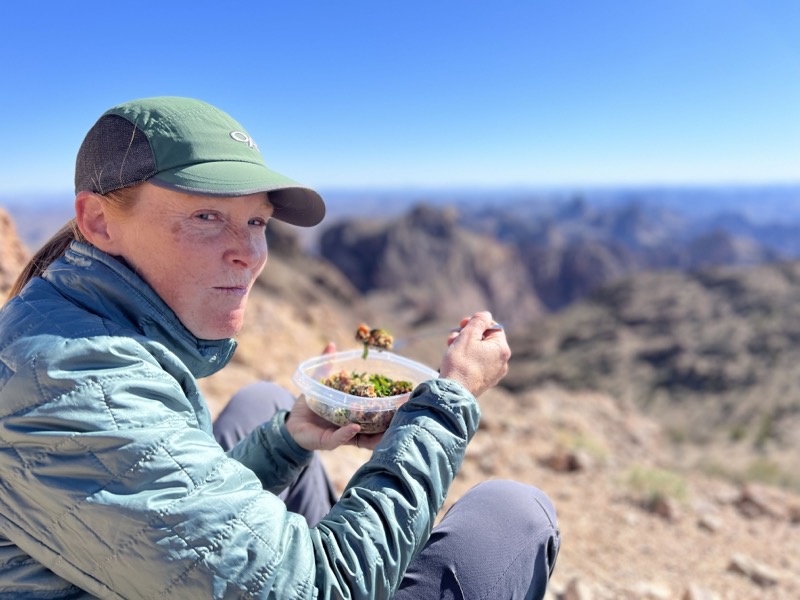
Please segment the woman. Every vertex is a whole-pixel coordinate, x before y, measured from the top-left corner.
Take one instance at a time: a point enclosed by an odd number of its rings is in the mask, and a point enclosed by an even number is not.
[[[253,431],[226,454],[213,437],[211,420],[196,380],[220,370],[232,357],[250,289],[267,261],[265,226],[271,217],[302,226],[316,225],[325,214],[320,196],[266,167],[252,138],[239,123],[210,105],[186,98],[149,98],[125,103],[106,112],[88,133],[77,156],[74,227],[64,229],[33,258],[0,314],[0,596],[12,598],[452,598],[542,597],[557,552],[558,538],[552,506],[540,491],[508,481],[485,484],[464,495],[432,533],[432,524],[480,420],[476,397],[504,376],[510,354],[503,332],[484,333],[493,321],[485,311],[463,321],[442,359],[439,378],[420,384],[383,435],[362,436],[357,425],[336,427],[314,416],[302,398]],[[276,495],[292,483],[317,451],[355,443],[375,450],[330,511],[312,528],[302,516],[289,512]]]

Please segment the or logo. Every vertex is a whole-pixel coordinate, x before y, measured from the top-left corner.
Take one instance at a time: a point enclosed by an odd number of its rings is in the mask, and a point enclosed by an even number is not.
[[[258,145],[256,143],[250,136],[243,132],[239,131],[232,131],[229,136],[236,141],[247,144],[249,148],[256,149],[254,150],[259,151]]]

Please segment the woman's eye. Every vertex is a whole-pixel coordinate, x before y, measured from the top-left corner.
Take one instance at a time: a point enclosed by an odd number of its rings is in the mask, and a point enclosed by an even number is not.
[[[196,218],[209,221],[216,220],[218,219],[218,215],[217,215],[213,213],[197,213],[195,216]]]
[[[249,221],[250,224],[262,227],[265,227],[267,223],[267,219],[258,218],[254,218]]]

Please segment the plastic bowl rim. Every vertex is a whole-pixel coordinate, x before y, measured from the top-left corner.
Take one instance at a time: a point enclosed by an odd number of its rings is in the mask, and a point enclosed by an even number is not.
[[[369,398],[347,394],[324,385],[308,375],[305,371],[316,366],[321,366],[327,362],[334,364],[362,356],[364,350],[349,350],[328,354],[323,354],[307,360],[300,364],[293,375],[292,380],[302,393],[312,396],[316,399],[322,398],[325,403],[331,406],[348,408],[361,405],[368,401],[372,403],[378,402],[387,406],[376,407],[372,406],[370,410],[374,412],[389,410],[395,410],[403,398],[409,396],[411,392],[379,398]],[[386,350],[378,350],[370,349],[369,358],[391,363],[396,363],[421,373],[419,382],[414,383],[415,387],[424,381],[438,377],[438,372],[421,363],[396,354]]]

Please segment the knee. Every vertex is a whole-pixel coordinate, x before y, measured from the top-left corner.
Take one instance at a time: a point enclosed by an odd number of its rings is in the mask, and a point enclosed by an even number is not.
[[[270,420],[275,413],[282,409],[290,410],[294,404],[294,397],[289,391],[270,381],[259,381],[245,386],[233,395],[217,419],[217,423],[221,427],[229,422],[243,421],[250,424],[255,423],[262,423]]]
[[[232,396],[225,408],[235,413],[245,413],[263,422],[269,419],[279,410],[291,410],[295,400],[294,396],[287,390],[272,382],[264,381],[259,381],[243,387]]]
[[[532,542],[535,548],[534,556],[537,563],[536,572],[552,574],[560,548],[560,534],[557,521],[556,510],[550,498],[541,490],[535,487],[514,481],[504,480],[491,480],[478,485],[469,492],[479,496],[484,512],[492,511],[495,525],[501,533],[511,539],[515,536],[520,536]]]
[[[261,381],[244,387],[235,394],[218,416],[213,425],[214,437],[224,450],[228,450],[245,437],[256,427],[269,420],[281,409],[290,409],[294,403],[294,397],[288,391],[273,383]]]
[[[453,536],[459,548],[479,548],[484,549],[477,558],[479,565],[470,561],[475,558],[472,554],[460,564],[459,576],[484,589],[484,584],[474,582],[467,573],[482,573],[489,564],[502,564],[503,568],[487,583],[492,591],[482,595],[474,594],[466,597],[523,597],[543,598],[560,549],[560,537],[553,503],[544,492],[532,486],[510,480],[492,480],[477,485],[464,494],[452,507],[442,520],[439,531]],[[506,588],[517,590],[507,593],[497,591]],[[513,576],[509,570],[509,565],[515,565]]]
[[[530,485],[511,480],[490,480],[476,485],[463,497],[474,496],[487,506],[494,508],[500,508],[501,512],[519,517],[526,515],[541,527],[557,529],[557,519],[556,510],[552,501],[542,490]]]

